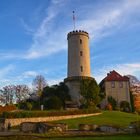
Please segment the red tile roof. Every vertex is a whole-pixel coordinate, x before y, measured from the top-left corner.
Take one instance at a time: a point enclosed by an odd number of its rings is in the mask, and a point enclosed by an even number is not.
[[[118,73],[114,70],[112,71],[109,72],[111,73],[108,73],[104,80],[107,81],[129,81],[129,78],[125,76],[123,76]]]

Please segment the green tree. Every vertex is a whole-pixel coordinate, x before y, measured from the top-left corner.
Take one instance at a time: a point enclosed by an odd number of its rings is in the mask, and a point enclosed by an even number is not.
[[[48,109],[54,109],[58,110],[62,108],[62,101],[60,100],[61,99],[56,96],[54,96],[52,97],[46,101],[45,107]]]
[[[130,92],[130,97],[131,109],[132,112],[135,112],[134,101],[134,95],[133,97],[132,92]]]
[[[100,90],[98,85],[95,79],[83,79],[82,81],[81,79],[80,86],[80,93],[83,97],[81,101],[81,103],[84,107],[88,108],[90,107],[94,107],[99,104],[100,100],[99,94],[99,90]]]
[[[46,104],[47,100],[48,100],[52,97],[54,97],[54,96],[59,98],[61,101],[64,109],[65,105],[65,101],[70,100],[71,100],[71,98],[69,94],[67,93],[69,92],[68,87],[64,84],[66,83],[62,82],[60,83],[58,84],[60,85],[56,85],[50,86],[52,87],[46,86],[43,90],[42,95],[41,99],[42,97],[42,101],[44,105]]]
[[[32,108],[32,104],[29,102],[27,102],[26,105],[27,105],[27,109],[31,111]]]

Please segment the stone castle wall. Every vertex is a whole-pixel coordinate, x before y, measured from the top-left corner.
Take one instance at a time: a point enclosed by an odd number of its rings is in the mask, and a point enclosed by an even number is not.
[[[72,119],[76,118],[85,117],[97,115],[99,115],[102,113],[96,113],[92,114],[89,114],[75,115],[59,116],[44,117],[30,118],[21,118],[9,119],[5,119],[5,128],[7,128],[9,123],[12,125],[10,126],[15,126],[19,125],[24,122],[48,122],[60,120],[68,119]]]

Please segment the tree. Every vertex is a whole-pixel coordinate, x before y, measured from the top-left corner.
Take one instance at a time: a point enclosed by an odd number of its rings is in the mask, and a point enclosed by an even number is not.
[[[37,75],[33,81],[33,84],[32,82],[34,89],[35,87],[36,92],[39,97],[39,107],[40,105],[40,101],[42,94],[43,89],[47,84],[46,80],[45,79],[42,75]]]
[[[130,92],[130,97],[131,109],[132,112],[135,112],[134,101],[134,94],[133,96],[132,92]]]
[[[16,86],[15,87],[15,93],[17,100],[17,102],[20,102],[29,98],[30,96],[30,90],[28,86],[26,85],[18,85]]]
[[[45,105],[46,108],[49,109],[54,109],[58,110],[62,108],[62,101],[60,100],[61,99],[56,96],[54,96],[49,99],[48,100]]]
[[[64,82],[60,82],[58,86],[57,84],[55,87],[56,90],[55,95],[56,97],[57,95],[58,99],[59,97],[62,102],[64,107],[65,105],[65,101],[67,101],[71,100],[71,96],[67,93],[69,93],[69,90],[67,86]]]
[[[134,97],[134,103],[135,111],[139,113],[140,113],[140,95],[138,94],[137,93]]]
[[[15,86],[13,85],[9,85],[4,87],[3,88],[3,92],[4,104],[11,104],[16,101],[14,100],[15,98],[14,99],[15,94]]]
[[[45,79],[42,75],[37,75],[33,81],[33,85],[36,90],[38,91],[42,91],[43,89],[47,84],[46,80]]]
[[[100,90],[98,85],[96,81],[94,80],[96,79],[83,79],[82,81],[81,79],[80,86],[80,93],[83,97],[83,99],[81,101],[82,105],[87,108],[90,107],[95,107],[100,102],[99,91]]]
[[[31,111],[32,107],[32,104],[29,102],[26,103],[27,109]]]
[[[68,95],[69,90],[67,86],[64,82],[60,82],[62,83],[59,83],[59,85],[54,85],[50,87],[48,86],[46,86],[43,90],[41,98],[42,98],[44,104],[46,104],[47,100],[55,96],[56,97],[58,97],[61,101],[64,108],[65,106],[65,101],[70,100],[71,100],[71,98],[69,94]]]

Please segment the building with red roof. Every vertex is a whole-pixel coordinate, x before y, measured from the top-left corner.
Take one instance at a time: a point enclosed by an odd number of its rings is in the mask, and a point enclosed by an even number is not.
[[[108,104],[108,97],[113,97],[116,101],[118,106],[120,106],[120,103],[123,101],[127,101],[130,105],[130,91],[129,78],[125,76],[120,75],[119,73],[114,70],[112,71],[110,71],[105,78],[101,81],[100,85],[102,94],[106,95],[105,96],[105,99],[103,101],[101,105],[102,108],[105,108]]]

